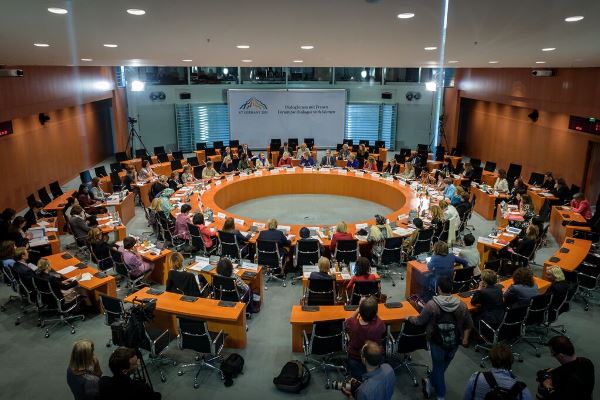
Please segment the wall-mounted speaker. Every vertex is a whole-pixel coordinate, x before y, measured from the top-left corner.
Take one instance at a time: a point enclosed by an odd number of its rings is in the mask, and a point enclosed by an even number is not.
[[[528,114],[528,118],[533,122],[537,122],[537,121],[539,118],[539,113],[537,109],[535,109],[530,113]]]
[[[191,93],[187,92],[183,92],[179,94],[179,98],[182,100],[187,100],[191,99]]]
[[[392,99],[392,93],[390,92],[382,92],[381,94],[381,98],[384,99]]]
[[[421,94],[420,92],[416,92],[408,91],[405,96],[408,101],[417,100],[418,100],[421,98]]]
[[[164,101],[166,98],[166,96],[164,92],[151,92],[149,96],[149,98],[153,101]]]

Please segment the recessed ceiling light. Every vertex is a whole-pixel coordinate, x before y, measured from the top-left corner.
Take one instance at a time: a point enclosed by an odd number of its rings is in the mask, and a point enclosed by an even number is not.
[[[449,63],[448,64],[460,63],[459,62],[458,60],[451,60],[447,62]]]
[[[190,59],[183,59],[180,61],[185,62],[191,62],[194,60]]]
[[[50,7],[46,9],[51,13],[58,14],[67,14],[68,12],[69,11],[63,8],[54,7]]]
[[[293,60],[294,63],[303,63],[303,60],[297,59],[298,60]]]
[[[81,58],[81,61],[88,62],[94,61],[92,60],[94,59],[89,58]]]
[[[246,63],[250,63],[254,60],[248,59],[243,59],[245,60],[241,60],[242,62]]]
[[[547,62],[543,61],[537,61],[534,63],[539,64],[544,64]]]
[[[140,16],[145,14],[146,12],[145,10],[139,9],[127,9],[126,12],[132,15]]]
[[[236,47],[239,49],[249,49],[250,47],[250,45],[237,45]]]
[[[565,21],[568,22],[577,22],[582,20],[583,18],[584,20],[584,16],[571,16],[573,17],[569,17],[565,18]]]
[[[414,17],[416,15],[413,13],[401,13],[397,15],[397,18],[402,19],[409,19]]]
[[[491,60],[493,61],[490,61],[487,63],[492,64],[496,64],[500,61]]]
[[[304,45],[300,46],[302,48],[300,49],[306,50],[310,50],[314,49],[314,46],[312,45]]]
[[[113,48],[115,48],[119,46],[116,44],[103,44],[104,47]]]
[[[542,48],[542,51],[547,52],[556,50],[557,49],[553,47],[549,47],[547,48]]]
[[[49,44],[43,43],[34,43],[34,46],[39,47],[49,47]]]
[[[437,47],[433,46],[428,46],[430,47],[425,47],[424,50],[428,51],[432,51],[437,49]]]

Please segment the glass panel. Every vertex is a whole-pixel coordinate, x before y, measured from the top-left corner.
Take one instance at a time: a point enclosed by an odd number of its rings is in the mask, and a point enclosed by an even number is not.
[[[328,67],[324,68],[312,68],[294,67],[290,67],[289,72],[288,81],[312,81],[327,82],[331,82],[332,73],[332,69]]]
[[[285,69],[282,67],[241,67],[242,75],[242,81],[245,83],[285,83],[286,80],[285,75]]]
[[[421,77],[420,82],[424,83],[427,82],[435,80],[434,73],[433,74],[434,69],[430,68],[422,68],[421,71]]]
[[[191,67],[190,80],[191,84],[220,84],[237,83],[238,79],[238,67],[200,67],[194,66]]]
[[[385,77],[385,82],[419,82],[419,68],[386,68]]]
[[[371,67],[354,68],[336,67],[335,70],[335,82],[367,82],[381,84],[381,68]]]
[[[179,85],[188,83],[187,79],[188,67],[138,67],[138,79],[143,82],[160,85]]]

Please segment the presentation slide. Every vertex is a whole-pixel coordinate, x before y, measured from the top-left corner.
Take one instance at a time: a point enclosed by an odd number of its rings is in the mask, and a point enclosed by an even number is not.
[[[315,146],[320,148],[333,147],[342,142],[344,135],[345,107],[346,103],[346,89],[307,90],[301,89],[293,90],[261,89],[229,89],[228,94],[229,115],[230,123],[230,138],[248,144],[250,148],[264,148],[270,143],[270,139],[277,138],[283,142],[290,138],[298,138],[300,143],[305,138],[314,138]]]

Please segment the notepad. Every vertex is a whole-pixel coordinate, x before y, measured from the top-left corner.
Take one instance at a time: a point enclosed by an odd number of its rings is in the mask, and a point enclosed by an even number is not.
[[[81,282],[86,281],[90,281],[92,278],[92,274],[90,273],[83,273],[78,280],[79,281]]]
[[[62,275],[65,275],[77,269],[77,267],[73,266],[68,266],[58,271],[57,272]]]

